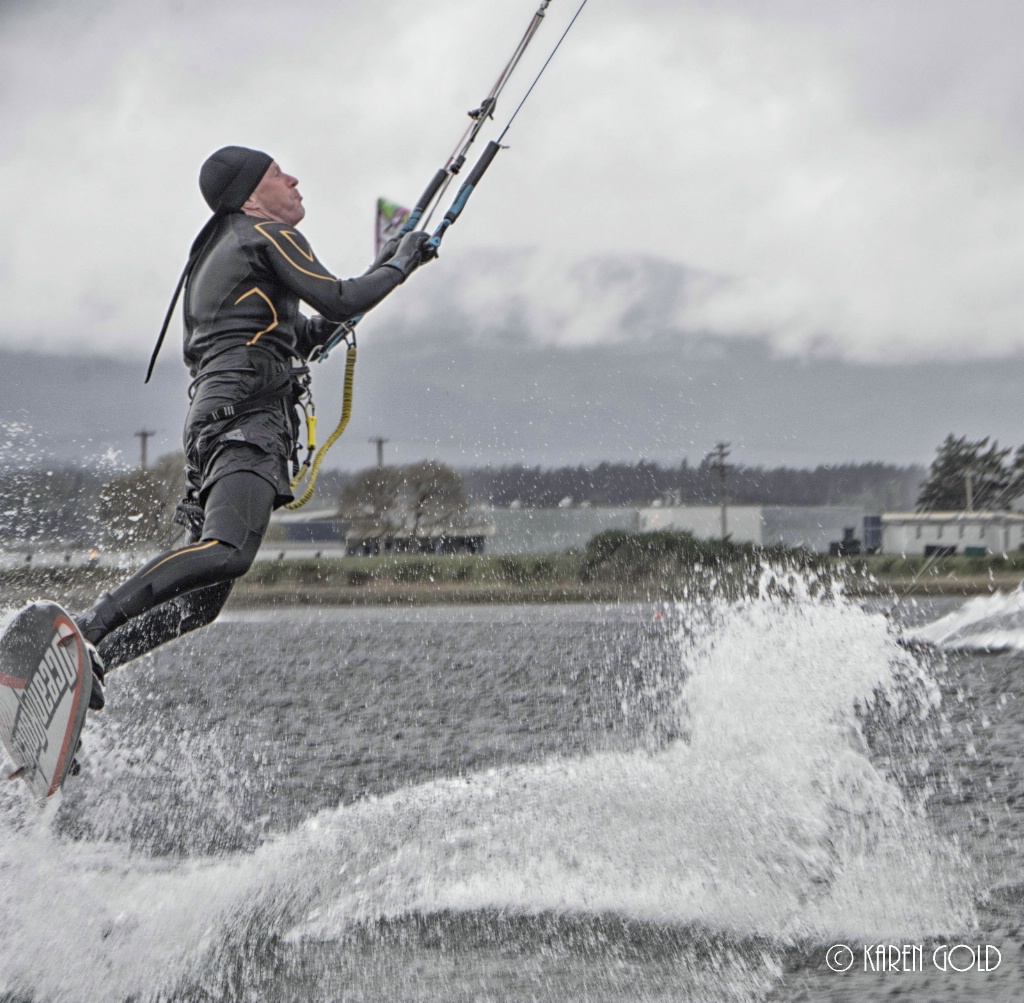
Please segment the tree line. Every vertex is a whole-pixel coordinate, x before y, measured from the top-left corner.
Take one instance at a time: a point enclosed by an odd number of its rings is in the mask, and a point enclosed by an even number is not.
[[[168,454],[147,470],[112,472],[70,464],[54,464],[39,468],[0,469],[0,546],[18,546],[127,549],[136,546],[169,546],[182,532],[170,519],[183,490],[184,455]]]
[[[518,465],[456,469],[435,461],[349,473],[338,470],[322,472],[313,507],[332,507],[371,534],[379,528],[395,533],[441,527],[474,505],[541,507],[576,505],[607,506],[717,504],[722,481],[720,467],[710,456],[699,464],[663,465],[647,461],[547,468]],[[931,468],[876,463],[821,465],[811,469],[726,464],[724,482],[729,505],[856,505],[872,511],[1008,509],[1024,491],[1024,447],[1002,447],[987,438],[976,440],[950,434],[937,450]],[[110,474],[71,464],[32,469],[0,469],[0,545],[55,544],[72,547],[170,546],[182,531],[170,520],[183,485],[184,457],[179,453],[161,457],[151,468]]]
[[[577,466],[548,469],[518,465],[495,468],[474,468],[461,473],[466,493],[475,500],[504,508],[515,503],[528,507],[553,507],[563,503],[615,506],[649,505],[652,501],[678,505],[717,504],[721,480],[717,463],[708,458],[695,467],[685,459],[676,467],[642,460],[634,464],[604,462],[594,467]],[[775,468],[726,464],[725,487],[728,503],[742,505],[860,505],[882,511],[912,507],[925,471],[919,466],[904,467],[880,463],[820,465],[813,469]]]
[[[646,505],[656,501],[674,504],[716,504],[720,474],[712,463],[663,465],[642,460],[634,464],[605,462],[593,467],[540,468],[517,465],[456,470],[435,461],[351,473],[334,469],[322,472],[312,507],[336,506],[346,517],[388,527],[438,525],[453,511],[463,511],[471,505],[553,507],[563,504],[606,506]],[[0,469],[0,541],[6,544],[57,543],[64,546],[123,548],[145,544],[170,545],[181,531],[170,519],[182,490],[184,459],[181,453],[161,457],[150,469],[108,473],[74,465],[52,465],[42,469]],[[725,471],[729,504],[825,505],[855,504],[879,511],[912,508],[924,468],[868,463],[817,467],[812,470],[731,466]]]

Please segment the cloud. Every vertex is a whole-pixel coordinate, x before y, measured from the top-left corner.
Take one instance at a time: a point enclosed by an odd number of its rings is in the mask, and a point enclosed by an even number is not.
[[[756,336],[777,353],[868,360],[999,357],[1019,350],[1024,317],[1021,65],[1013,44],[1024,24],[1016,5],[993,0],[810,2],[608,0],[588,5],[447,242],[442,259],[382,311],[395,325],[438,314],[442,302],[478,327],[564,346],[614,343],[666,326],[730,338]],[[304,2],[71,3],[52,2],[0,13],[0,111],[5,121],[0,180],[17,201],[0,234],[0,344],[68,351],[147,353],[191,239],[206,217],[194,183],[201,158],[228,141],[267,148],[300,178],[310,216],[302,229],[341,276],[360,272],[371,252],[371,207],[378,194],[411,201],[440,164],[525,26],[534,4],[480,5],[473,0]],[[496,132],[575,8],[553,6],[515,86],[498,111]]]

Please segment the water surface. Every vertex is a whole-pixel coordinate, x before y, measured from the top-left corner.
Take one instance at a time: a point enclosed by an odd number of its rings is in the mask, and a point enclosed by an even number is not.
[[[786,591],[735,604],[292,609],[235,614],[112,675],[107,710],[89,721],[82,775],[44,817],[24,804],[18,784],[0,790],[0,1001],[245,1000],[881,1000],[1020,1000],[1023,810],[1019,763],[1024,717],[1018,650],[910,650],[891,618],[857,603],[813,597],[807,583],[793,580]],[[995,971],[940,972],[933,951],[959,943],[995,945],[1002,957]],[[920,971],[864,971],[863,948],[882,943],[921,948]],[[949,601],[896,611],[919,626],[956,611]],[[836,944],[850,944],[857,962],[843,975],[830,970],[825,955]],[[993,599],[970,614],[974,621],[1006,613]]]

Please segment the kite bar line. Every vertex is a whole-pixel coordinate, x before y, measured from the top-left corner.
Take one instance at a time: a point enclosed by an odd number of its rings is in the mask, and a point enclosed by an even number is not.
[[[583,0],[572,18],[521,100],[498,138],[497,142],[500,143],[533,90],[576,21],[588,1]]]
[[[447,229],[453,225],[463,210],[468,199],[500,149],[504,148],[501,143],[520,111],[549,65],[558,49],[573,26],[588,1],[583,0],[537,74],[497,139],[489,142],[464,183],[460,188],[453,203],[430,239],[430,245],[436,252]]]
[[[471,122],[443,167],[437,171],[421,195],[400,231],[403,235],[417,228],[425,216],[428,220],[433,203],[442,197],[453,177],[459,173],[474,142],[488,120],[493,119],[497,101],[541,24],[552,0],[543,0],[531,20],[525,32],[493,86],[477,108],[468,112]],[[322,362],[339,343],[354,338],[354,328],[362,318],[362,314],[338,326],[315,356],[316,361]],[[486,163],[494,158],[492,153]]]
[[[540,26],[551,0],[544,0],[534,15],[516,49],[490,91],[477,108],[467,114],[473,120],[444,166],[445,176],[443,184],[436,194],[438,199],[442,197],[453,177],[459,173],[465,162],[467,154],[486,122],[493,119],[498,98],[520,61],[534,35]]]
[[[467,154],[486,122],[493,118],[497,99],[515,70],[544,17],[551,0],[543,0],[513,54],[480,106],[468,113],[472,121],[443,168],[437,171],[421,195],[400,232],[402,236],[415,229],[429,212],[431,205],[442,197],[450,181],[463,167]],[[351,414],[356,353],[356,327],[364,315],[359,315],[338,326],[320,349],[311,356],[311,361],[323,362],[334,348],[343,341],[348,344],[342,413],[337,427],[316,454],[311,466],[309,460],[314,447],[311,440],[306,463],[291,485],[294,491],[308,470],[311,477],[302,496],[285,506],[288,510],[300,508],[312,497],[319,468],[327,452],[344,431]],[[582,0],[579,7],[517,106],[498,138],[489,142],[459,189],[453,202],[429,240],[429,246],[436,254],[445,233],[458,219],[472,193],[502,146],[501,142],[588,1]],[[315,425],[310,426],[307,412],[308,437],[315,436]]]

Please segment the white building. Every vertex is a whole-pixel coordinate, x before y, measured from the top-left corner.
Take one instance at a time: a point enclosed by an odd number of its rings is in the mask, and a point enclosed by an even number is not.
[[[479,550],[490,555],[541,554],[584,549],[592,538],[604,531],[615,529],[636,533],[662,530],[687,531],[700,540],[721,538],[721,507],[715,506],[582,507],[474,509],[471,514],[479,527]],[[738,506],[727,507],[727,532],[731,541],[768,547],[780,545],[828,554],[833,544],[861,537],[864,515],[863,509],[849,506]],[[264,550],[277,556],[284,552],[332,553],[345,548],[349,524],[339,520],[333,510],[307,513],[277,513],[274,520],[285,528],[285,541],[265,543]]]
[[[957,554],[976,556],[1020,550],[1024,544],[1024,514],[1007,512],[952,512],[886,513],[881,516],[883,553],[910,555]]]
[[[660,530],[687,531],[700,540],[721,538],[721,508],[717,506],[644,507],[488,510],[484,517],[494,528],[494,534],[487,544],[487,554],[545,553],[584,548],[591,538],[604,530],[619,529],[635,532],[651,532]],[[781,545],[828,554],[832,545],[846,539],[860,537],[864,514],[862,508],[845,506],[729,506],[726,513],[727,533],[733,542],[766,546]]]
[[[556,553],[572,549],[583,550],[593,537],[607,530],[617,529],[636,533],[640,530],[638,509],[629,507],[549,508],[488,509],[480,511],[482,518],[493,527],[493,534],[486,544],[486,554],[502,555]]]
[[[736,543],[749,543],[766,547],[778,545],[828,554],[833,544],[860,537],[865,510],[853,506],[728,506],[726,513],[726,530],[730,540]],[[686,530],[701,539],[721,538],[721,508],[717,506],[687,506],[683,507],[647,508],[639,510],[639,531],[672,530]]]

